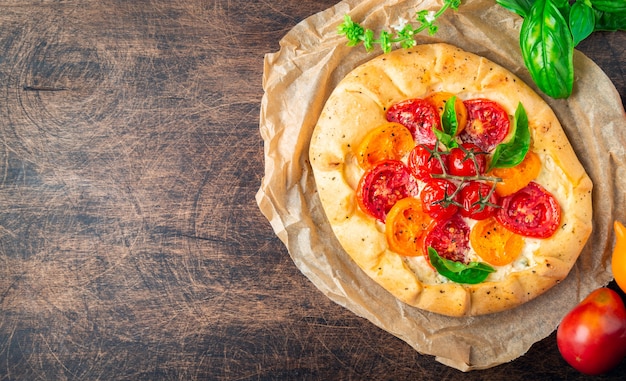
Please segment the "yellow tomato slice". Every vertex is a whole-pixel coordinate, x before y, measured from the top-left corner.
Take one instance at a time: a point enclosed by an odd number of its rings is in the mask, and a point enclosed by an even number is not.
[[[385,233],[388,244],[391,250],[403,256],[417,256],[423,254],[423,241],[427,232],[433,224],[433,219],[422,210],[422,203],[419,199],[408,197],[400,200],[392,207],[387,216],[385,226]]]
[[[414,148],[415,143],[410,131],[406,127],[401,124],[393,122],[389,122],[380,126],[369,132],[361,142],[357,148],[357,160],[362,168],[367,169],[379,162],[385,160],[399,160]]]
[[[455,109],[457,116],[457,122],[458,124],[456,134],[457,135],[462,131],[463,131],[467,123],[468,115],[467,109],[462,100],[457,97],[455,103]],[[446,102],[456,94],[445,92],[437,92],[429,95],[426,99],[433,103],[435,105],[440,116],[443,114]]]
[[[483,220],[479,221],[475,224],[470,233],[470,243],[472,247],[481,258],[486,262],[495,266],[503,266],[509,264],[519,256],[524,246],[524,241],[523,237],[508,230],[493,218]]]
[[[523,161],[516,166],[508,168],[496,168],[490,171],[489,175],[502,179],[502,182],[497,183],[495,191],[501,198],[512,194],[523,188],[538,176],[541,169],[541,162],[537,154],[529,150]]]
[[[616,282],[621,289],[626,293],[626,227],[618,221],[614,221],[614,230],[616,234],[616,240],[612,255],[612,271]]]

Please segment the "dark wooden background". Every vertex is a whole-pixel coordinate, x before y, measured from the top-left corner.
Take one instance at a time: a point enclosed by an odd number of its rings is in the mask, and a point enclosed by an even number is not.
[[[100,0],[96,1],[0,0],[0,380],[172,380],[377,379],[448,380],[463,376],[468,380],[584,379],[558,355],[554,335],[533,346],[528,354],[513,362],[487,370],[463,374],[420,355],[403,342],[328,300],[298,271],[253,200],[263,175],[263,147],[258,128],[264,54],[278,50],[278,40],[299,21],[336,3],[332,1],[155,0],[151,1]],[[596,33],[579,47],[609,74],[623,100],[626,96],[624,68],[626,33]],[[626,372],[626,363],[600,379],[616,379]]]

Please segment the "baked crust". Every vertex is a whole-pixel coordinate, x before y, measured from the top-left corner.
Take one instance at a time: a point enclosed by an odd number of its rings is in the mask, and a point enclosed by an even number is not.
[[[577,259],[592,230],[591,181],[576,156],[556,116],[551,109],[534,91],[508,70],[486,59],[448,44],[439,43],[399,50],[377,57],[356,68],[339,83],[328,99],[312,135],[309,154],[320,198],[331,227],[344,249],[363,271],[394,296],[407,304],[429,311],[450,316],[479,315],[510,309],[537,297],[566,277]],[[475,285],[433,282],[406,258],[390,250],[386,242],[383,225],[359,210],[355,191],[363,171],[356,162],[354,149],[369,131],[386,122],[385,111],[390,105],[406,99],[424,97],[434,92],[450,92],[462,99],[486,98],[499,102],[511,116],[521,101],[527,112],[531,134],[531,149],[541,157],[542,171],[536,180],[556,197],[562,209],[561,227],[548,239],[534,241],[533,262],[527,267]]]

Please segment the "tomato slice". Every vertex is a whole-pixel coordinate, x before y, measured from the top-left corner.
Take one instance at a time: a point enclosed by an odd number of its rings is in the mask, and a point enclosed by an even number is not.
[[[508,134],[510,129],[510,121],[507,112],[497,103],[493,101],[484,99],[472,99],[464,101],[468,114],[468,121],[466,127],[459,136],[463,142],[470,142],[475,144],[484,151],[491,152],[500,143],[501,143]]]
[[[454,214],[451,218],[439,221],[432,228],[427,234],[424,240],[424,252],[427,253],[427,247],[433,247],[442,258],[464,263],[468,263],[469,243],[470,228],[458,214]]]
[[[523,236],[538,238],[547,238],[553,235],[559,227],[561,218],[561,209],[555,197],[537,183],[531,182],[527,186],[515,193],[502,199],[501,204],[501,208],[496,215],[497,220],[508,229]]]
[[[523,161],[516,166],[508,168],[496,168],[490,171],[490,175],[501,179],[503,181],[496,184],[496,192],[499,196],[504,197],[512,194],[523,188],[538,176],[542,165],[538,155],[531,151],[528,151]]]
[[[416,143],[431,144],[435,144],[436,140],[433,130],[435,128],[441,130],[440,116],[435,105],[431,102],[424,99],[415,98],[407,100],[394,104],[387,110],[386,115],[387,120],[391,122],[396,122],[405,126],[411,131]]]
[[[468,177],[483,174],[486,168],[487,158],[486,152],[482,151],[478,146],[472,143],[463,143],[458,147],[452,148],[449,153],[448,158],[448,169],[450,174],[458,176],[463,176]]]
[[[425,182],[425,185],[420,194],[420,198],[423,204],[424,211],[432,217],[438,220],[449,218],[458,211],[460,204],[460,195],[457,191],[457,186],[449,180],[437,178],[431,178]]]
[[[408,159],[408,165],[413,175],[424,182],[430,178],[432,174],[443,174],[443,166],[447,166],[447,153],[442,151],[435,151],[436,146],[432,144],[427,145],[421,144],[414,147],[410,153]]]
[[[359,183],[356,192],[359,205],[363,211],[384,222],[387,214],[394,204],[399,200],[409,196],[417,195],[418,191],[418,186],[417,182],[411,174],[407,166],[400,161],[392,160],[388,160],[379,163],[364,173]]]
[[[502,225],[494,218],[489,218],[478,222],[474,225],[470,233],[470,244],[475,251],[483,260],[492,265],[497,266],[504,266],[514,261],[520,254],[524,245],[524,241],[523,237],[510,231]]]
[[[434,104],[441,118],[444,112],[446,103],[455,95],[453,93],[445,92],[435,92],[425,98]],[[466,127],[468,116],[466,107],[461,99],[457,97],[454,103],[457,120],[457,127],[456,136]]]
[[[496,193],[492,190],[492,186],[486,183],[479,181],[471,181],[462,186],[460,197],[462,201],[462,208],[459,210],[462,216],[478,220],[483,220],[495,215],[499,207],[499,198]]]
[[[357,149],[357,159],[362,168],[366,169],[371,167],[378,162],[385,160],[400,160],[405,155],[411,151],[415,145],[411,132],[404,126],[398,123],[388,122],[374,129],[368,133],[359,145]]]
[[[426,233],[433,222],[432,218],[423,212],[421,201],[412,197],[408,197],[398,201],[391,209],[388,214],[386,220],[385,233],[388,244],[391,250],[405,256],[418,256],[423,254],[423,241]]]

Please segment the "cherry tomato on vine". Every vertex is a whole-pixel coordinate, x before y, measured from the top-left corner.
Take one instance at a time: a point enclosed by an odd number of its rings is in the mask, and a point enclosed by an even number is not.
[[[427,234],[424,240],[424,253],[428,252],[428,247],[434,248],[441,257],[447,259],[463,263],[468,263],[469,243],[470,228],[458,214],[454,214],[451,218],[438,221],[434,226]]]
[[[423,210],[432,217],[438,220],[449,218],[458,211],[460,203],[460,196],[457,190],[457,186],[453,183],[445,179],[433,178],[426,181],[425,185],[420,194],[420,198],[423,204]]]
[[[421,201],[412,197],[408,197],[398,201],[391,209],[387,216],[385,226],[385,235],[390,249],[404,256],[417,256],[423,254],[423,243],[425,234],[429,229],[433,222],[432,218],[423,212]]]
[[[417,98],[410,99],[394,104],[387,109],[386,116],[387,120],[391,122],[397,122],[407,127],[411,132],[417,144],[435,144],[436,140],[433,130],[435,128],[441,130],[441,120],[437,109],[433,103],[424,99]]]
[[[496,215],[497,220],[508,229],[518,234],[529,237],[540,238],[547,238],[553,235],[560,225],[561,215],[561,208],[554,196],[547,191],[540,185],[532,181],[525,187],[512,195],[505,197],[501,200],[501,207]]]
[[[418,191],[418,186],[416,181],[406,166],[400,161],[388,160],[379,163],[367,171],[362,177],[358,185],[356,194],[360,208],[374,217],[384,222],[387,214],[392,207],[397,201],[406,197],[416,195]]]
[[[408,159],[408,165],[413,175],[420,180],[425,181],[431,177],[431,174],[442,174],[443,170],[442,163],[444,167],[447,165],[447,153],[437,150],[434,144],[427,145],[421,144],[414,147],[410,153]]]
[[[459,210],[462,216],[471,218],[477,220],[482,220],[494,216],[498,209],[500,199],[489,184],[479,181],[471,181],[463,185],[460,192],[460,197],[462,201],[462,208]]]
[[[464,101],[468,114],[468,121],[466,127],[460,135],[461,141],[474,143],[485,152],[491,152],[497,145],[503,141],[508,134],[510,129],[510,121],[507,112],[497,103],[493,101],[484,99],[473,99]]]
[[[556,338],[558,348],[562,356],[572,367],[585,374],[596,375],[604,373],[616,366],[626,355],[626,309],[620,295],[609,288],[603,287],[593,291],[564,317],[557,330]]]
[[[458,176],[465,176],[467,177],[482,174],[485,172],[487,160],[487,154],[476,145],[472,143],[464,143],[457,147],[453,148],[449,151],[448,160],[448,170],[450,174]]]

